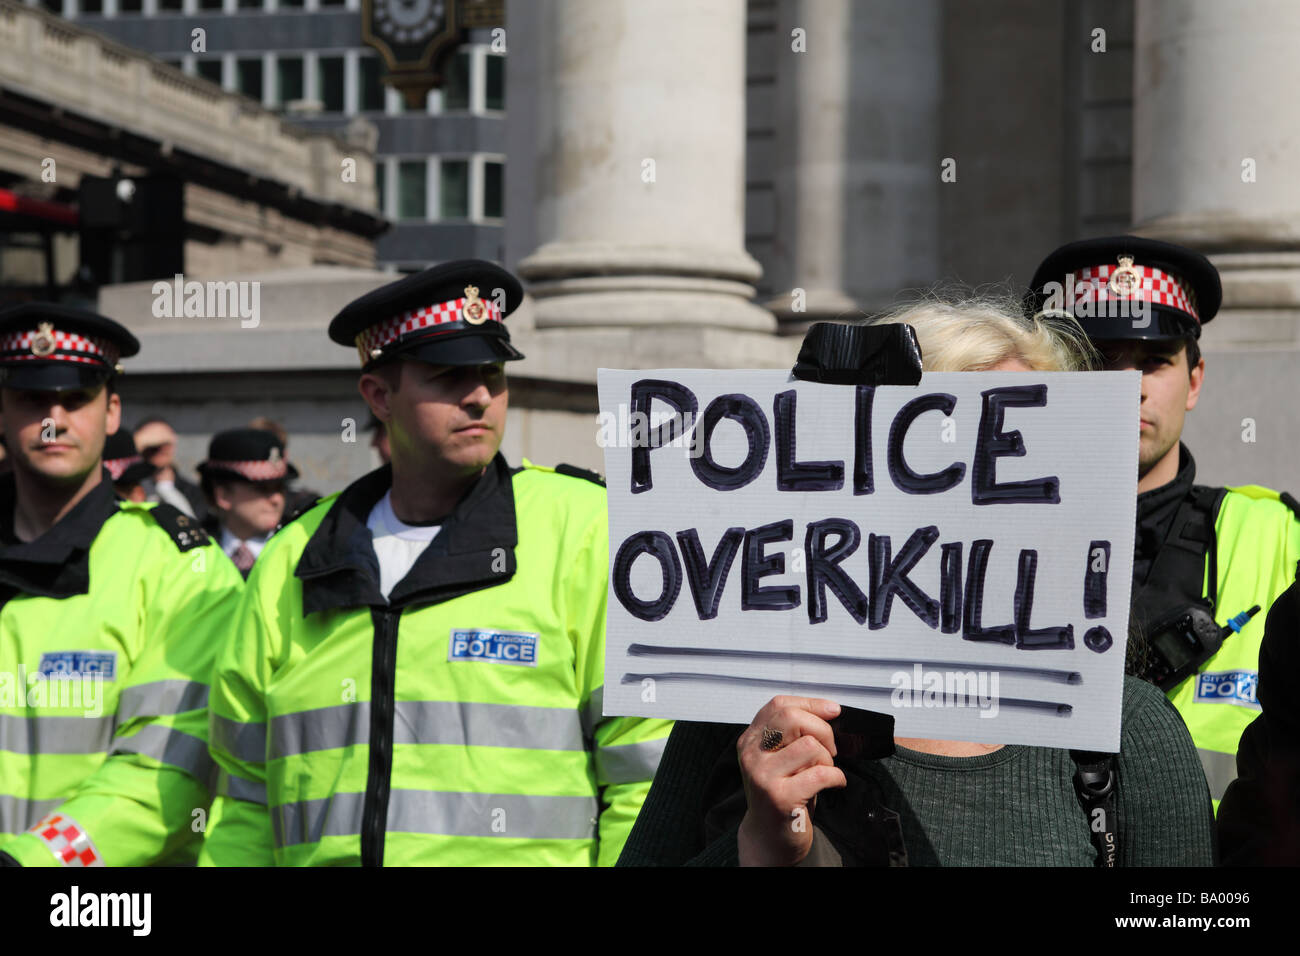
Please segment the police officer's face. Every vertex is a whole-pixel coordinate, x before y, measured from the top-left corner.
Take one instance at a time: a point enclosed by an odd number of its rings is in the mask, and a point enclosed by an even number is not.
[[[120,398],[101,385],[92,388],[58,391],[0,390],[0,414],[8,448],[15,466],[55,484],[77,484],[99,466],[106,435],[116,432],[120,424]]]
[[[258,482],[232,481],[227,483],[214,483],[213,495],[221,520],[234,535],[243,539],[259,536],[273,531],[283,515],[285,504],[284,487],[283,482]]]
[[[1196,367],[1189,370],[1185,345],[1181,342],[1119,340],[1096,343],[1103,356],[1106,370],[1137,370],[1142,372],[1140,418],[1139,477],[1143,476],[1178,446],[1186,412],[1195,408],[1204,375],[1204,360],[1200,359]]]
[[[400,389],[387,393],[390,447],[394,460],[423,463],[455,473],[468,474],[483,469],[494,458],[503,438],[508,398],[506,376],[503,363],[459,367],[438,366],[415,360],[401,362]]]

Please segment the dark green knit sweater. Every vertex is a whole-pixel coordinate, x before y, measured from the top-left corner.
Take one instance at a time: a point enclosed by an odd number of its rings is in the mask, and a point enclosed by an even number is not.
[[[1008,745],[992,753],[975,757],[942,757],[899,748],[894,756],[871,764],[888,806],[900,814],[910,865],[976,866],[1091,866],[1095,860],[1086,817],[1077,800],[1072,780],[1075,767],[1067,750]],[[1121,746],[1117,767],[1120,864],[1125,866],[1212,865],[1212,813],[1206,781],[1190,737],[1179,715],[1157,689],[1134,678],[1125,678]],[[649,795],[620,858],[619,865],[737,865],[736,830],[705,847],[702,836],[702,796],[706,778],[723,750],[734,747],[739,726],[678,722],[671,736]]]

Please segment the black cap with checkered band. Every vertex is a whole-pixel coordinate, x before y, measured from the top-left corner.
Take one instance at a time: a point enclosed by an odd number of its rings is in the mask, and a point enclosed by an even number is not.
[[[138,340],[119,323],[90,311],[60,304],[35,302],[16,305],[0,310],[0,386],[35,391],[60,391],[93,387],[120,373],[119,359],[137,354],[140,348]]]
[[[398,357],[416,358],[435,365],[468,366],[521,359],[525,356],[512,346],[504,321],[523,301],[523,289],[517,278],[499,266],[483,260],[459,260],[436,266],[379,288],[351,302],[330,322],[329,335],[334,342],[357,348],[364,372]]]
[[[203,477],[217,481],[236,479],[254,483],[283,481],[299,477],[299,472],[287,459],[283,445],[274,433],[254,428],[238,428],[217,433],[210,441],[208,458],[196,467]]]
[[[1202,325],[1215,317],[1223,298],[1219,273],[1204,255],[1167,242],[1131,236],[1116,236],[1079,241],[1062,246],[1046,257],[1033,276],[1025,311],[1031,315],[1072,314],[1092,340],[1134,339],[1153,340],[1199,337]]]

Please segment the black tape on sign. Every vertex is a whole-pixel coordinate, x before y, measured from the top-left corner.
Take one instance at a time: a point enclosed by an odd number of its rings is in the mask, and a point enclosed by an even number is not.
[[[917,385],[921,376],[921,351],[913,328],[905,324],[855,325],[822,322],[814,324],[806,334],[792,373],[796,379],[831,384],[862,385]]]

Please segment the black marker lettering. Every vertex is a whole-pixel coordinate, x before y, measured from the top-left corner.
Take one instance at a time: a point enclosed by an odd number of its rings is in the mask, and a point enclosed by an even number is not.
[[[650,622],[661,620],[669,613],[680,591],[682,574],[681,565],[671,538],[663,531],[643,531],[632,535],[619,547],[614,561],[612,586],[616,596],[625,609],[639,619]],[[636,558],[644,553],[653,556],[660,564],[663,582],[660,595],[654,601],[642,601],[633,593],[630,581],[631,569]]]
[[[998,484],[996,480],[996,459],[1000,457],[1024,457],[1026,451],[1020,431],[1002,432],[1005,410],[1009,407],[1045,407],[1047,402],[1047,385],[1037,385],[995,388],[982,392],[982,410],[972,471],[972,502],[977,505],[1017,503],[1060,503],[1059,478],[1054,476],[1025,481]]]
[[[1017,584],[1014,601],[1017,638],[1016,647],[1023,649],[1074,649],[1073,624],[1035,629],[1030,626],[1032,611],[1038,553],[1032,549],[1022,549],[1019,556]]]
[[[694,421],[698,406],[696,397],[690,390],[675,382],[660,380],[639,380],[631,386],[630,408],[633,422],[644,421],[646,430],[646,443],[633,441],[631,463],[631,493],[636,494],[650,490],[652,486],[650,452],[671,442],[685,433],[685,423]],[[649,426],[651,406],[656,399],[671,405],[677,414],[650,431]]]
[[[707,407],[698,426],[702,430],[699,436],[701,454],[690,458],[691,466],[699,480],[710,487],[720,491],[736,490],[752,482],[762,471],[767,458],[770,432],[766,418],[762,410],[752,398],[741,394],[730,394],[717,397]],[[712,457],[710,445],[714,430],[722,418],[729,418],[742,424],[748,441],[748,449],[744,461],[734,469],[721,466]]]
[[[798,586],[777,586],[761,587],[758,582],[761,577],[785,573],[785,558],[783,553],[768,555],[764,554],[764,546],[769,543],[791,541],[793,537],[793,520],[788,519],[769,524],[746,532],[742,562],[742,610],[787,610],[798,606],[800,596]]]
[[[980,539],[972,542],[967,572],[963,629],[963,639],[975,641],[991,641],[1010,645],[1015,642],[1016,630],[1014,624],[987,628],[982,626],[982,607],[985,577],[989,553],[994,545],[991,539]]]
[[[888,624],[893,595],[897,594],[928,627],[937,628],[939,621],[939,604],[927,595],[906,576],[940,535],[936,526],[929,526],[915,530],[900,551],[897,559],[890,561],[891,540],[889,536],[869,535],[868,550],[871,590],[869,620],[869,629],[883,628]]]
[[[677,532],[677,537],[687,577],[700,620],[709,620],[716,617],[727,577],[745,535],[745,528],[733,527],[724,532],[716,548],[711,563],[706,559],[696,529]]]
[[[797,391],[793,389],[776,394],[773,405],[776,437],[777,461],[777,486],[779,491],[824,491],[841,489],[844,484],[844,463],[840,461],[817,461],[801,463],[797,461],[796,430]]]
[[[825,589],[828,585],[841,603],[859,625],[866,622],[868,610],[868,598],[839,564],[859,548],[861,534],[858,525],[848,519],[830,518],[809,523],[806,530],[805,544],[808,597],[808,615],[810,623],[822,623],[828,618]],[[837,536],[835,544],[828,548],[825,543],[832,534]]]
[[[891,425],[888,443],[888,468],[895,485],[901,490],[909,494],[936,494],[950,489],[962,481],[966,468],[964,463],[956,462],[939,472],[925,475],[913,471],[905,461],[903,449],[908,429],[917,417],[925,412],[933,410],[941,411],[947,416],[951,415],[956,403],[955,396],[945,393],[932,393],[910,401],[899,411]]]

